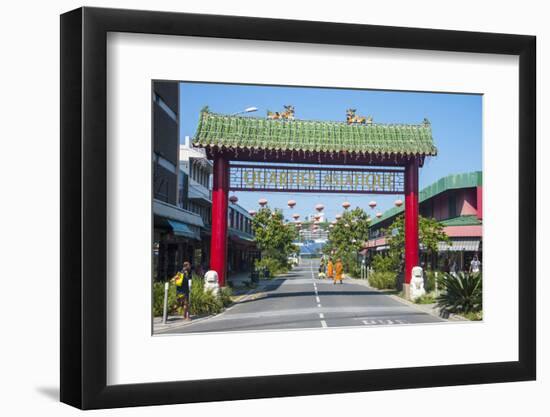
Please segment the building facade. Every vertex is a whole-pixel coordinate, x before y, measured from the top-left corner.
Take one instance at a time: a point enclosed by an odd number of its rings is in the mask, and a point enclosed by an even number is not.
[[[152,155],[153,189],[153,279],[159,281],[168,280],[180,269],[185,261],[191,262],[195,271],[201,274],[207,271],[210,263],[211,218],[212,198],[212,162],[207,159],[205,150],[191,146],[188,136],[180,146],[179,127],[179,82],[154,81],[153,86],[152,104],[153,110],[153,151]],[[230,242],[227,262],[228,270],[234,274],[250,270],[257,255],[251,223],[252,219],[248,211],[236,203],[231,205],[228,214],[229,233],[228,238]]]
[[[480,171],[468,173],[446,176],[429,186],[421,190],[419,194],[419,212],[423,217],[434,218],[443,226],[445,232],[450,239],[450,244],[439,242],[438,253],[431,257],[421,248],[420,264],[445,271],[454,270],[468,270],[471,261],[476,254],[481,261],[482,255],[482,222],[483,218],[482,201],[482,175]],[[380,218],[372,220],[369,230],[369,240],[366,245],[368,257],[372,257],[377,253],[383,253],[388,250],[387,233],[391,233],[390,226],[397,217],[403,213],[403,207],[395,207],[385,212]]]
[[[229,239],[228,252],[228,278],[230,282],[233,275],[251,271],[254,267],[254,261],[260,257],[260,254],[255,243],[252,227],[252,216],[241,206],[237,203],[231,203],[228,208],[228,235]]]
[[[203,272],[207,271],[210,260],[211,215],[212,197],[212,163],[207,159],[204,150],[190,146],[188,137],[187,136],[179,147],[179,154],[180,174],[183,178],[187,178],[187,187],[182,190],[186,194],[181,196],[178,203],[181,208],[200,216],[203,224],[199,232],[199,238],[194,244],[192,260],[194,265]]]
[[[207,269],[210,263],[211,223],[212,197],[212,176],[213,166],[211,161],[207,159],[204,149],[192,147],[187,136],[180,146],[179,162],[182,175],[188,178],[187,196],[180,198],[180,207],[200,216],[204,225],[200,231],[200,241],[196,243],[194,251],[195,265],[201,265],[203,270]],[[237,203],[233,203],[229,205],[228,216],[228,238],[230,242],[228,246],[227,268],[230,276],[251,270],[258,255],[252,230],[252,218],[248,211]]]
[[[187,198],[188,179],[186,175],[180,171],[178,151],[179,145],[179,83],[175,82],[155,81],[153,85],[152,103],[153,111],[153,142],[152,165],[153,179],[152,184],[153,204],[153,246],[152,250],[153,262],[153,279],[159,281],[168,280],[181,268],[184,261],[193,259],[195,243],[200,241],[200,231],[204,226],[203,220],[199,215],[183,208],[179,202]]]

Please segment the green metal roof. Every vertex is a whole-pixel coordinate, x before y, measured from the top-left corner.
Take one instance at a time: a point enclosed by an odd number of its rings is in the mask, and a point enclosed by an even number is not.
[[[483,223],[474,215],[466,215],[464,216],[460,216],[440,221],[438,222],[444,226],[467,226],[480,225]]]
[[[436,182],[426,187],[419,192],[419,204],[441,193],[451,189],[470,188],[480,186],[482,185],[482,171],[476,171],[474,172],[449,175],[440,179]],[[370,227],[382,222],[399,214],[404,211],[404,206],[400,207],[394,207],[384,212],[382,217],[373,219]]]
[[[330,152],[346,151],[352,153],[419,155],[424,156],[437,155],[437,150],[433,142],[431,127],[429,122],[416,125],[392,124],[379,124],[349,125],[344,122],[338,122],[303,120],[273,120],[262,118],[232,116],[202,111],[194,141],[194,146],[241,149],[299,151]]]
[[[441,178],[436,182],[425,188],[420,191],[419,200],[421,202],[426,200],[436,195],[448,190],[453,189],[477,187],[482,185],[482,171],[476,171],[474,172],[451,175]]]

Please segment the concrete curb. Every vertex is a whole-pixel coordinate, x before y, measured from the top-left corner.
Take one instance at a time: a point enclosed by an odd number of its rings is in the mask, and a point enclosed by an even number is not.
[[[190,321],[185,321],[182,319],[176,320],[178,321],[174,323],[160,324],[160,329],[159,327],[155,328],[155,323],[153,323],[153,333],[154,335],[163,333],[170,330],[189,326],[193,324],[201,322],[209,318],[215,317],[217,315],[208,315],[206,316],[197,317],[197,318]]]
[[[365,286],[371,290],[388,296],[395,300],[407,305],[417,310],[433,316],[445,321],[470,321],[462,317],[454,314],[450,314],[448,318],[441,317],[438,312],[438,311],[433,308],[429,307],[421,307],[424,305],[414,303],[399,296],[394,294],[388,294],[381,290],[372,287],[367,284],[366,280],[364,280],[348,277],[347,276],[344,278],[350,281],[359,285]]]

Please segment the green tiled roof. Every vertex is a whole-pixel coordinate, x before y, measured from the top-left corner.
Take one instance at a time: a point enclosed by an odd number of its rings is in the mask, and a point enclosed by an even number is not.
[[[433,141],[430,123],[424,123],[416,125],[388,124],[349,125],[344,122],[337,122],[302,120],[286,120],[286,121],[224,115],[202,111],[193,145],[200,147],[236,148],[241,149],[295,151],[334,152],[346,151],[352,153],[419,155],[425,156],[436,155],[437,151]]]
[[[482,185],[482,171],[476,171],[468,173],[449,175],[440,179],[434,183],[422,189],[419,193],[419,204],[443,192],[451,189],[468,188],[474,187]],[[397,215],[404,211],[404,206],[400,207],[394,207],[384,212],[382,217],[373,219],[370,226],[373,226]]]

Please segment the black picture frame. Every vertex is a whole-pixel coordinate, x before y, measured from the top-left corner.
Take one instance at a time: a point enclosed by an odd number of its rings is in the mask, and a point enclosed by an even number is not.
[[[536,38],[531,36],[288,20],[163,12],[92,8],[85,7],[61,15],[61,206],[61,401],[79,408],[88,409],[292,396],[534,380],[536,376],[536,71]],[[107,228],[107,122],[106,99],[107,94],[106,51],[108,32],[122,32],[328,44],[515,55],[519,56],[519,294],[519,361],[508,362],[266,376],[108,386],[106,382],[107,368],[106,250]]]

